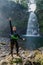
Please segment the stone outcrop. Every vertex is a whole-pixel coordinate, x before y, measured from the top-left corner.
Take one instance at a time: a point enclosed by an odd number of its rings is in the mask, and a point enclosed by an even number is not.
[[[8,54],[8,53],[4,52],[4,54],[2,54],[0,49],[0,65],[43,65],[43,54],[42,51],[38,49],[38,50],[32,50],[31,52],[30,50],[23,50],[21,47],[19,48],[19,56],[17,56],[15,52],[13,53],[13,58],[11,57],[11,55]],[[4,54],[6,54],[4,55]],[[15,51],[15,50],[14,50]]]

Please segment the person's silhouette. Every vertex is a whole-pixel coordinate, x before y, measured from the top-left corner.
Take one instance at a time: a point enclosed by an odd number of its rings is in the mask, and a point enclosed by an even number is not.
[[[11,43],[11,49],[10,53],[13,58],[13,51],[14,45],[15,43],[17,54],[18,55],[19,55],[18,52],[19,52],[19,48],[17,40],[20,39],[25,40],[25,39],[20,37],[16,30],[16,29],[15,25],[14,27],[12,27],[11,22],[11,20],[9,20],[11,29],[11,33],[10,37]]]

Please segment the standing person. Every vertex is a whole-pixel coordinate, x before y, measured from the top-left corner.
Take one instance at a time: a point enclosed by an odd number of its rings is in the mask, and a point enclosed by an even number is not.
[[[14,45],[15,43],[17,53],[17,57],[19,55],[18,52],[19,52],[19,48],[17,40],[19,39],[24,40],[26,39],[22,38],[21,38],[17,32],[17,30],[15,26],[13,27],[12,28],[11,19],[9,19],[10,26],[11,30],[11,34],[10,38],[11,42],[11,49],[10,53],[13,58],[13,53]]]

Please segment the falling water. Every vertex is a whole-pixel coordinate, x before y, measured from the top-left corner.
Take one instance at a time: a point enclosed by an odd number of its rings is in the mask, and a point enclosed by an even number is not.
[[[29,35],[39,35],[39,26],[37,18],[34,12],[30,12],[29,20],[28,21],[27,32],[26,34]]]
[[[29,8],[31,9],[28,10],[30,13],[28,21],[27,29],[26,36],[39,36],[39,25],[36,14],[34,12],[36,8],[36,5],[32,2],[34,4],[30,4]]]

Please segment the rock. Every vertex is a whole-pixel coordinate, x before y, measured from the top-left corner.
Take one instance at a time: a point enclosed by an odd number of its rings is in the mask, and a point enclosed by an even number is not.
[[[10,65],[8,60],[1,60],[0,63],[0,65]]]
[[[13,59],[11,56],[11,55],[8,57],[5,58],[11,63],[9,64],[17,65],[15,64],[20,65],[22,64],[22,58],[18,57],[20,56],[14,55],[13,54]]]
[[[22,50],[21,46],[20,48],[19,46],[19,50]]]
[[[15,55],[12,56],[15,58],[21,58],[19,56]]]
[[[23,54],[20,56],[23,58],[25,58],[25,55]]]
[[[43,47],[39,48],[38,48],[42,53],[43,55]]]
[[[23,65],[32,65],[31,61],[27,60]]]
[[[1,55],[1,57],[6,57],[6,55]]]
[[[25,54],[25,52],[26,51],[22,50],[21,54]]]
[[[37,58],[42,58],[43,60],[43,54],[38,54],[34,57]]]
[[[42,54],[43,53],[39,50],[34,50],[36,51],[33,51],[35,56],[38,54]]]
[[[7,54],[8,56],[8,53],[2,52],[4,53],[0,54],[0,57],[6,57]]]
[[[13,65],[16,65],[17,62],[19,62],[18,65],[40,65],[41,62],[41,65],[43,65],[43,55],[42,52],[40,50],[34,50],[35,51],[23,50],[21,47],[19,48],[19,54],[20,54],[20,56],[17,56],[15,48],[14,49],[13,59],[12,58],[11,55],[9,55],[9,52],[10,50],[9,51],[5,49],[2,45],[2,49],[0,50],[0,65],[3,65],[4,64],[4,65],[11,65],[11,61],[13,61]],[[21,60],[23,61],[21,62]],[[15,63],[16,60],[16,63]],[[18,61],[19,60],[19,61]],[[23,64],[22,64],[23,63]]]
[[[39,62],[33,62],[33,65],[41,65],[41,63]]]
[[[7,55],[5,59],[9,61],[13,60],[12,59],[11,55],[8,55],[8,57]]]
[[[25,52],[25,56],[28,57],[30,53],[28,53],[30,52],[26,50]]]
[[[43,54],[39,54],[35,56],[35,62],[43,62]]]
[[[34,52],[31,52],[28,56],[28,58],[32,58],[31,59],[35,57]]]
[[[6,45],[5,41],[4,43],[0,43],[3,45]]]
[[[11,61],[13,61],[13,64],[13,65],[17,65],[16,64],[14,61],[16,61],[16,59],[20,59],[20,57],[15,55],[14,54],[13,60],[11,56],[11,55],[7,56],[6,55],[5,59],[4,59],[0,61],[0,65],[11,65]],[[18,64],[19,65],[21,65],[20,61]]]

